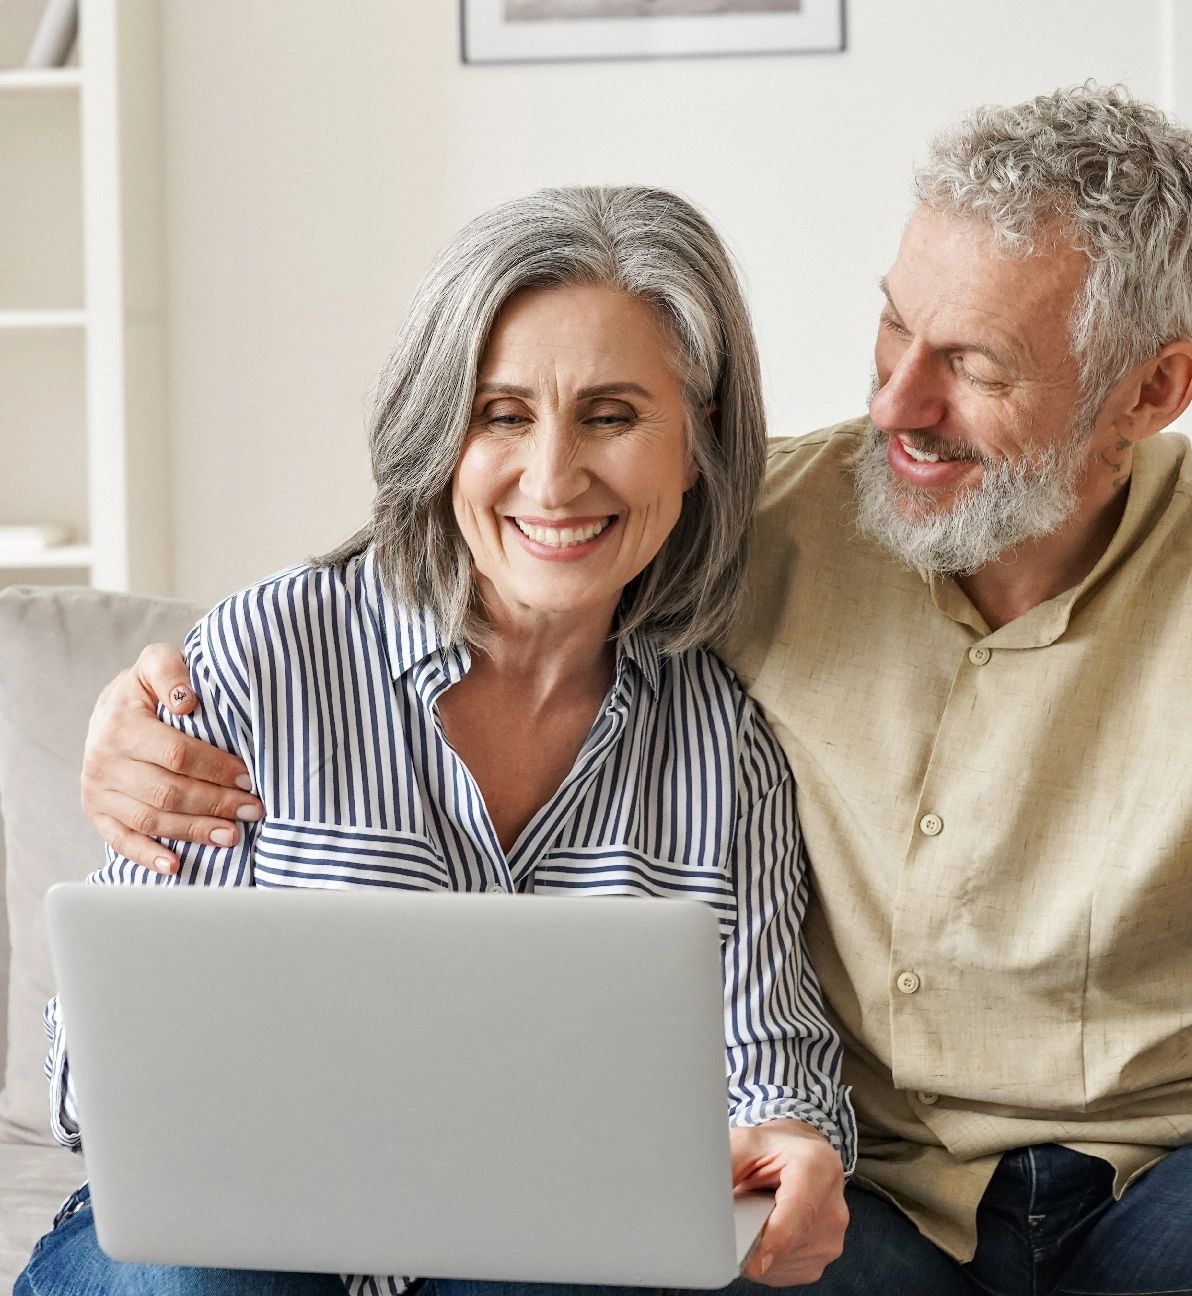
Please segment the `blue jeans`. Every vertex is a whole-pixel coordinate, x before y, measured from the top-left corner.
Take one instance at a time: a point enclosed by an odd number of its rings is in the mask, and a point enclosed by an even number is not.
[[[89,1188],[86,1184],[66,1202],[55,1220],[53,1230],[40,1239],[26,1268],[14,1284],[13,1296],[345,1296],[344,1286],[338,1275],[147,1265],[120,1262],[110,1259],[98,1246],[91,1209]]]
[[[984,1196],[978,1212],[978,1248],[970,1264],[960,1265],[922,1236],[910,1221],[884,1199],[853,1184],[847,1190],[851,1216],[843,1254],[815,1284],[786,1289],[786,1296],[1133,1296],[1192,1293],[1192,1146],[1172,1152],[1116,1202],[1111,1195],[1113,1172],[1105,1162],[1056,1146],[1042,1145],[1005,1154]],[[111,1261],[98,1249],[85,1188],[72,1200],[78,1208],[41,1240],[14,1289],[14,1296],[267,1296],[344,1296],[337,1276],[133,1265]],[[643,1296],[643,1289],[494,1283],[433,1279],[423,1284],[418,1296]],[[773,1296],[775,1290],[740,1280],[724,1290],[725,1296]]]

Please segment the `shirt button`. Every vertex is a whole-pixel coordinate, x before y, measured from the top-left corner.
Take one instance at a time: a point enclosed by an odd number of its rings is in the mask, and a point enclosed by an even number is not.
[[[937,815],[933,813],[928,813],[922,817],[919,823],[919,828],[924,835],[931,836],[937,835],[942,831],[943,825],[942,819]]]
[[[926,1091],[918,1091],[917,1096],[920,1102],[925,1105],[934,1105],[938,1100],[938,1095],[934,1093]]]
[[[987,647],[983,645],[975,645],[969,649],[968,656],[971,663],[977,666],[981,666],[989,662],[993,652]]]
[[[898,976],[896,983],[899,990],[905,994],[914,994],[920,987],[920,977],[912,971],[905,971]]]

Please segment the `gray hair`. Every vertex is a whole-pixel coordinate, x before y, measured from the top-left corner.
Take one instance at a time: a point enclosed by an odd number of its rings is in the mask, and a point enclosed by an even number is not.
[[[1178,126],[1159,109],[1135,99],[1123,87],[1101,87],[1091,81],[1010,107],[980,107],[934,140],[914,179],[915,198],[929,207],[989,223],[1000,246],[1011,255],[1030,255],[1041,227],[1058,218],[1068,238],[1090,258],[1090,268],[1069,322],[1070,347],[1078,362],[1084,413],[1095,414],[1114,385],[1131,369],[1174,340],[1192,340],[1192,132]]]
[[[743,584],[748,532],[765,460],[765,426],[758,361],[748,313],[727,251],[707,220],[687,201],[668,191],[639,186],[550,188],[502,204],[473,219],[446,245],[419,286],[380,379],[369,436],[377,493],[370,524],[320,563],[335,563],[372,545],[390,594],[403,603],[429,607],[449,639],[478,641],[483,632],[475,607],[471,555],[455,520],[451,486],[468,430],[479,362],[497,313],[520,290],[580,284],[610,285],[652,303],[670,327],[685,395],[689,449],[699,479],[684,497],[679,519],[652,562],[625,588],[616,625],[621,636],[641,626],[654,634],[665,651],[676,653],[719,636],[734,614]]]

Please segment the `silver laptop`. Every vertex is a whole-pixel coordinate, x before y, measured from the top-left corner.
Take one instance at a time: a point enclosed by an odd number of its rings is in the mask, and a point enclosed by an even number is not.
[[[745,1261],[772,1205],[771,1194],[733,1195],[728,1142],[722,987],[716,919],[695,901],[69,885],[50,890],[46,908],[100,1244],[115,1259],[155,1263],[502,1280],[713,1288],[731,1282]]]

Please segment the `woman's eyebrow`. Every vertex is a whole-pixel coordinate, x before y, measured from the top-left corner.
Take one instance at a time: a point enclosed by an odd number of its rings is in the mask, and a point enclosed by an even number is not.
[[[611,396],[621,394],[635,394],[647,399],[653,399],[653,394],[634,382],[611,382],[591,386],[583,389],[576,393],[576,399],[588,399],[601,396]],[[477,385],[475,392],[476,396],[496,394],[532,399],[536,393],[531,388],[492,382],[484,382]]]
[[[500,394],[530,399],[535,395],[533,389],[526,387],[490,382],[485,382],[477,385],[475,395]]]
[[[576,394],[578,400],[601,396],[610,396],[628,393],[637,395],[647,399],[653,399],[653,394],[634,382],[612,382],[584,388]]]

